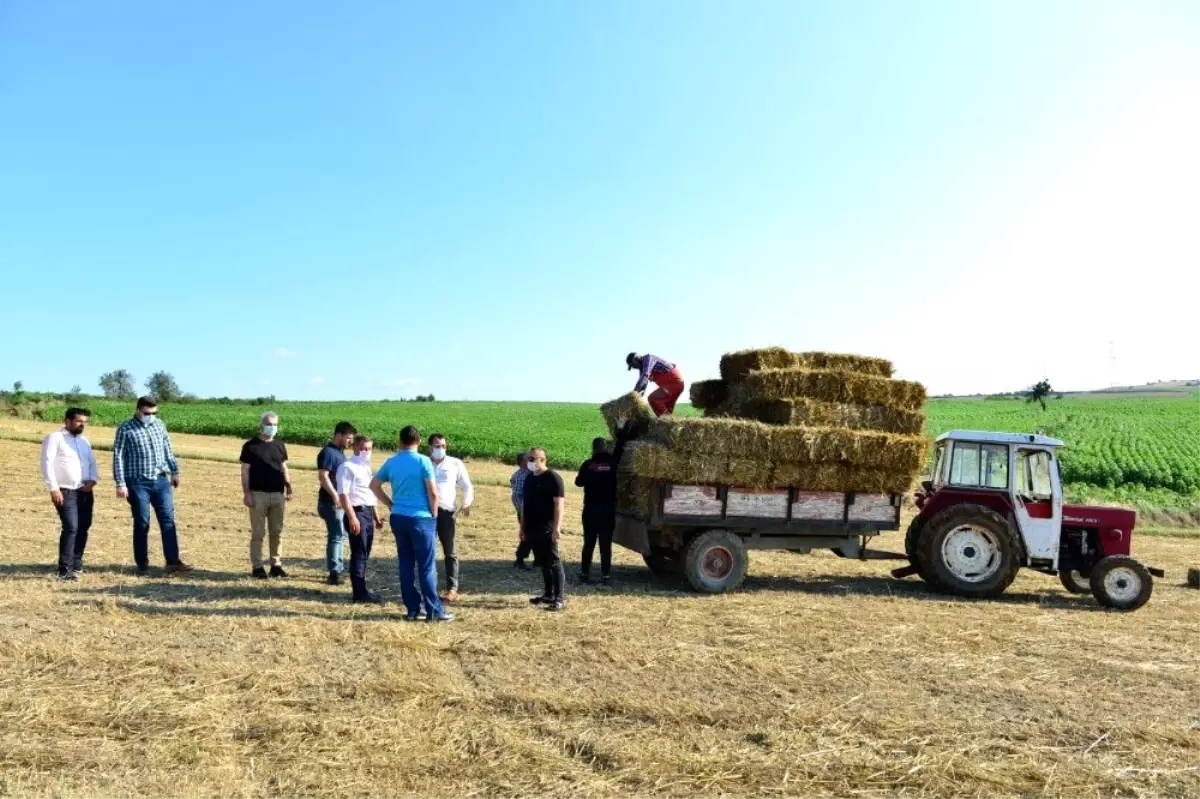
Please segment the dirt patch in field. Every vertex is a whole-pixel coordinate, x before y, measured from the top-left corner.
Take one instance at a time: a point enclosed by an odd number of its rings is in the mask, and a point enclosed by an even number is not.
[[[1197,632],[1200,595],[1183,587],[1186,567],[1195,563],[1196,539],[1135,538],[1136,553],[1168,571],[1146,608],[1129,615],[1100,611],[1092,599],[1067,595],[1051,577],[1023,573],[1000,602],[965,602],[928,593],[919,582],[891,580],[883,563],[754,552],[745,591],[722,597],[699,596],[650,576],[636,555],[618,549],[612,590],[572,585],[565,614],[534,611],[527,602],[541,578],[511,569],[516,530],[506,487],[481,485],[475,514],[460,525],[464,595],[453,625],[404,624],[395,586],[395,550],[386,530],[377,540],[369,578],[391,604],[363,609],[348,603],[348,590],[323,585],[324,528],[314,511],[315,474],[307,473],[290,508],[284,542],[291,579],[264,583],[249,579],[248,526],[234,463],[188,459],[177,501],[183,553],[199,570],[193,577],[137,579],[132,573],[129,516],[107,479],[100,487],[86,573],[75,585],[52,580],[58,523],[38,477],[36,444],[0,440],[0,524],[7,554],[0,568],[0,793],[15,795],[346,796],[370,795],[785,796],[909,795],[1190,796],[1200,794],[1200,655]],[[579,558],[578,494],[570,495],[563,550],[573,577]],[[880,546],[900,549],[898,533]]]

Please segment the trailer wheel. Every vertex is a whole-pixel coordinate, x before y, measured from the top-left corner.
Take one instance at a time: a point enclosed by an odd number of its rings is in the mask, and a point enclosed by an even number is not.
[[[919,577],[926,583],[934,587],[938,585],[936,575],[928,566],[921,561],[918,552],[919,539],[922,527],[920,515],[912,519],[907,529],[905,537],[905,551],[911,564],[916,570]]]
[[[1087,594],[1091,593],[1091,585],[1089,576],[1083,574],[1077,570],[1059,570],[1058,575],[1062,584],[1067,591],[1074,594]]]
[[[748,568],[748,554],[743,541],[739,536],[724,530],[710,530],[695,537],[688,545],[684,553],[683,564],[686,578],[695,590],[710,593],[724,593],[736,588],[744,581]]]
[[[936,586],[956,595],[974,598],[994,597],[1002,594],[1015,578],[1021,562],[1020,547],[1015,533],[1003,517],[986,507],[972,504],[964,504],[951,507],[940,513],[923,526],[918,542],[918,561],[936,577]]]
[[[655,576],[662,576],[678,574],[680,570],[679,552],[672,550],[655,547],[649,554],[642,555],[646,565]]]
[[[1091,572],[1090,583],[1092,592],[1101,606],[1122,611],[1133,611],[1143,606],[1150,599],[1153,587],[1151,574],[1141,562],[1127,556],[1113,555],[1101,559]]]

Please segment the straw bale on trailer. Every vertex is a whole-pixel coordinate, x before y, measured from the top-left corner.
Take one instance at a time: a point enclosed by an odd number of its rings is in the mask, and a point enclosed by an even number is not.
[[[678,453],[715,455],[764,463],[811,462],[840,462],[860,467],[915,472],[922,465],[928,444],[923,437],[839,428],[789,427],[771,426],[757,421],[729,418],[687,418],[666,417],[650,421],[647,438]]]
[[[811,491],[830,491],[872,493],[905,493],[910,489],[913,481],[913,474],[908,471],[896,471],[862,468],[833,463],[781,463],[774,466],[771,481],[774,486],[795,486]]]
[[[919,411],[926,399],[926,388],[919,383],[842,371],[791,368],[793,369],[770,369],[753,372],[730,393],[738,404],[768,400],[785,400],[799,397],[831,402],[870,406],[879,406],[900,411]]]
[[[629,393],[600,406],[600,410],[611,433],[615,436],[617,423],[623,419],[629,422],[633,431],[637,431],[654,418],[653,411],[643,396],[637,392]]]
[[[723,380],[704,380],[692,383],[690,389],[690,396],[691,404],[695,407],[705,409],[715,408],[726,402],[728,395],[728,384]]]
[[[795,353],[778,347],[745,350],[723,355],[720,364],[720,372],[723,379],[730,382],[742,381],[753,372],[771,369],[782,369],[799,368],[844,371],[888,378],[893,374],[893,364],[885,359],[847,354],[816,352]]]
[[[870,430],[918,436],[923,430],[925,418],[922,412],[893,409],[883,406],[867,406],[802,398],[752,401],[739,406],[718,406],[719,410],[708,415],[725,414],[755,420],[774,425],[795,425],[815,427],[838,427],[859,430]]]

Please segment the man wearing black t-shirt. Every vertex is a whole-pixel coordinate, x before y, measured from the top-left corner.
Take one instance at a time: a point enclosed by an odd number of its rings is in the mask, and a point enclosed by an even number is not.
[[[562,610],[565,606],[564,586],[565,576],[558,549],[558,542],[561,532],[565,491],[562,477],[546,467],[546,451],[541,448],[533,448],[529,454],[527,467],[530,473],[524,482],[523,493],[523,510],[521,518],[521,541],[529,544],[543,571],[544,591],[542,596],[531,598],[531,604],[544,606],[548,610]]]
[[[264,534],[269,530],[271,577],[287,577],[281,563],[280,541],[284,522],[286,502],[292,498],[292,488],[287,465],[287,451],[285,445],[276,439],[278,431],[278,415],[267,411],[260,419],[260,435],[244,443],[241,454],[241,480],[245,504],[249,509],[252,532],[250,547],[250,554],[254,577],[264,579],[268,577],[262,553]]]

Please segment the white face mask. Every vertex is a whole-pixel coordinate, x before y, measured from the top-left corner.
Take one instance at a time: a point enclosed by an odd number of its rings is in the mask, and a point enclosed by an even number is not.
[[[440,460],[444,458],[446,454],[446,447],[436,447],[431,449],[431,455],[434,460]]]
[[[351,459],[358,463],[363,464],[369,465],[371,456],[371,452],[366,452],[364,453],[360,453],[353,455]]]
[[[534,461],[529,461],[527,464],[527,468],[529,472],[536,473],[537,471],[537,463]]]

